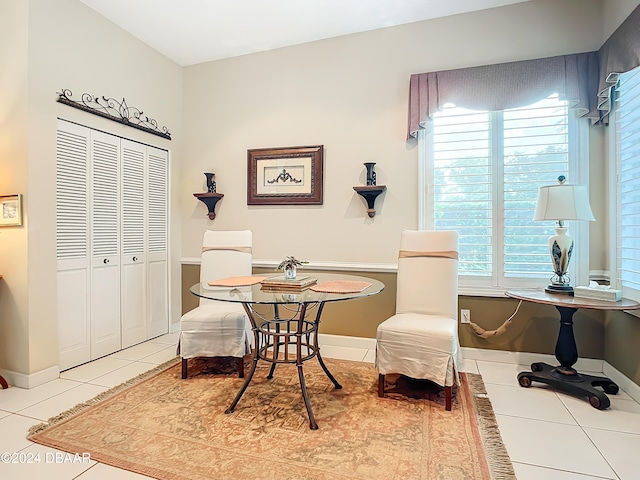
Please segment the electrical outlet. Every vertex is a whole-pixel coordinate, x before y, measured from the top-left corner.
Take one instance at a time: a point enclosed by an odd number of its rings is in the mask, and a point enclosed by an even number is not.
[[[470,322],[470,310],[466,309],[461,309],[460,313],[461,313],[460,319],[461,323],[465,324],[469,324]]]

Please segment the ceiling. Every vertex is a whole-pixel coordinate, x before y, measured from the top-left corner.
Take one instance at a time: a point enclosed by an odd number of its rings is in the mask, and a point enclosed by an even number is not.
[[[522,2],[527,0],[79,0],[181,66],[185,66],[343,35]]]

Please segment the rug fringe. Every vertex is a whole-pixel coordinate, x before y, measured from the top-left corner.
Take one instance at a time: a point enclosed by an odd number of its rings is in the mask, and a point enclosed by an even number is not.
[[[512,480],[516,479],[515,473],[509,456],[502,440],[491,402],[487,396],[486,388],[480,375],[466,373],[465,376],[468,381],[471,394],[474,396],[474,400],[477,420],[484,443],[488,448],[485,449],[488,463],[493,480]]]
[[[45,422],[32,426],[27,435],[27,439],[53,426],[58,424],[92,406],[112,396],[117,393],[134,386],[172,367],[180,362],[180,358],[174,358],[156,367],[133,378],[119,385],[99,394],[93,398],[85,402],[80,403],[68,410],[50,418]]]

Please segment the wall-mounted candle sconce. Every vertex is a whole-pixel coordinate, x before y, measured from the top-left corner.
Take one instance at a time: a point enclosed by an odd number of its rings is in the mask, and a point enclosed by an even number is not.
[[[355,186],[353,187],[356,192],[366,200],[367,204],[367,213],[370,218],[375,217],[375,209],[374,207],[376,198],[384,191],[386,190],[386,186],[382,185],[380,186],[376,185],[376,173],[374,169],[375,163],[371,162],[367,162],[363,164],[367,168],[366,182],[366,186]]]
[[[208,212],[208,216],[210,220],[214,220],[216,216],[215,207],[218,202],[224,195],[216,191],[215,173],[209,173],[205,173],[207,185],[207,193],[194,193],[193,195],[200,200],[207,206]]]

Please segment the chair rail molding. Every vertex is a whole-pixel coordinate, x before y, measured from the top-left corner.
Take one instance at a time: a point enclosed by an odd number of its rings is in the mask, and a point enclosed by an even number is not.
[[[315,262],[311,261],[305,265],[305,269],[323,271],[340,271],[363,272],[395,273],[397,270],[397,264],[379,263],[334,262]],[[252,264],[254,268],[273,268],[277,267],[281,260],[266,260],[254,259]],[[200,265],[200,257],[180,257],[180,263],[184,265],[190,264],[193,265]]]

